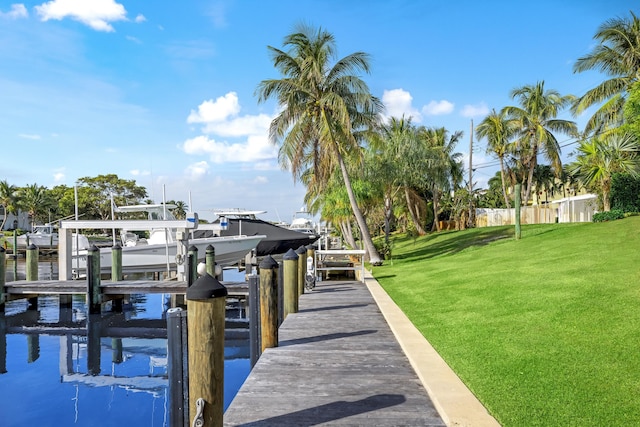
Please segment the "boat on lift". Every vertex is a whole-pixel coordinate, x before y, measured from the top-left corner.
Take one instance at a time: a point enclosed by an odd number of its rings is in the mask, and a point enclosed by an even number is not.
[[[122,250],[122,269],[124,273],[155,271],[161,271],[167,268],[175,268],[177,263],[183,262],[177,255],[177,230],[161,227],[137,229],[134,226],[121,230]],[[221,236],[215,232],[208,236],[197,235],[191,230],[188,242],[189,247],[194,246],[198,249],[198,262],[204,261],[206,249],[210,244],[215,250],[215,259],[217,264],[223,267],[235,264],[258,245],[267,236],[258,234],[254,235],[241,234],[229,236]],[[121,214],[146,214],[145,226],[156,221],[172,221],[176,219],[172,211],[178,206],[170,204],[150,204],[114,207],[114,212]],[[82,274],[86,269],[87,250],[73,253],[72,268],[76,276]],[[100,263],[102,271],[109,271],[111,267],[112,248],[100,248]],[[142,238],[135,231],[147,230],[148,237]],[[202,224],[203,228],[207,228],[207,224]]]
[[[58,250],[59,236],[56,227],[51,223],[48,223],[40,225],[35,225],[32,231],[16,237],[18,249],[24,249],[33,244],[41,250]],[[88,238],[82,234],[74,234],[72,236],[72,242],[73,248],[84,249],[88,249],[90,245]]]

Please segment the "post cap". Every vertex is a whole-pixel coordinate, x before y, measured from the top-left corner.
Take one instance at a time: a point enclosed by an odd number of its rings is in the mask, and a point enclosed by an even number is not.
[[[228,295],[227,288],[223,285],[214,277],[207,273],[196,280],[187,290],[186,294],[187,300],[205,300],[214,298],[225,297]]]
[[[259,265],[260,270],[265,269],[271,269],[275,268],[279,266],[277,262],[269,255],[262,260],[262,261]]]
[[[296,251],[296,253],[300,255],[301,254],[306,254],[306,249],[304,245],[301,245]]]
[[[31,244],[27,247],[27,250],[32,250],[30,251],[36,250],[39,248],[33,243],[29,243]]]
[[[283,260],[297,260],[299,259],[299,255],[293,249],[289,249],[283,256]]]
[[[206,247],[205,252],[208,253],[215,253],[215,247],[212,245],[210,244]]]

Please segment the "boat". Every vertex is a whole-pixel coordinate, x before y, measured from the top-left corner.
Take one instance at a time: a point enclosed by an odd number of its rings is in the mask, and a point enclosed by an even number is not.
[[[158,228],[151,228],[147,238],[140,238],[133,228],[121,230],[122,252],[122,267],[123,273],[158,271],[175,268],[178,249],[176,234],[176,229]],[[211,245],[215,250],[215,262],[222,267],[230,266],[237,263],[256,247],[266,236],[262,235],[245,235],[221,236],[214,234],[207,236],[191,234],[188,239],[188,246],[198,248],[198,262],[204,261],[207,247]],[[136,213],[146,214],[147,218],[146,224],[155,221],[171,221],[176,219],[171,210],[178,206],[167,204],[149,204],[114,207],[114,212],[131,214]],[[76,276],[82,274],[86,269],[87,250],[72,254],[72,270]],[[110,271],[112,262],[112,248],[100,248],[100,265],[103,272]],[[207,228],[205,223],[202,227]]]
[[[302,208],[301,210],[294,213],[292,221],[290,225],[289,224],[289,229],[295,231],[303,233],[312,234],[318,234],[316,225],[314,221],[311,213],[306,210],[307,209]]]
[[[59,236],[56,229],[52,223],[47,223],[40,225],[35,225],[32,231],[16,237],[18,248],[23,249],[34,243],[39,249],[54,250],[58,249]],[[88,239],[85,235],[73,233],[72,238],[72,244],[73,248],[83,249],[87,249],[91,246]]]
[[[278,225],[257,218],[257,215],[265,213],[267,211],[253,211],[238,209],[227,209],[225,210],[215,210],[214,212],[219,218],[215,221],[219,223],[221,218],[225,218],[228,223],[227,229],[219,232],[221,236],[248,235],[263,235],[267,236],[256,246],[256,255],[259,256],[282,254],[286,253],[289,249],[297,249],[301,246],[306,246],[315,242],[321,236],[313,232],[302,232],[297,230],[284,228]],[[201,233],[201,230],[196,230],[195,234]]]

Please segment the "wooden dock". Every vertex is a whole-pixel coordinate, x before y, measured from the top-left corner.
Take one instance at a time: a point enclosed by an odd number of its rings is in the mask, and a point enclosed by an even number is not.
[[[318,282],[314,291],[300,296],[299,313],[289,314],[279,329],[279,347],[266,349],[224,415],[224,426],[312,426],[319,425],[362,426],[441,426],[445,425],[366,286],[360,282],[334,282]]]

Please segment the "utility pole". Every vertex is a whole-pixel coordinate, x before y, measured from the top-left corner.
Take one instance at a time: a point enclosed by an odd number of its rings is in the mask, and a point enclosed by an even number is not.
[[[472,213],[472,205],[473,207],[472,198],[472,193],[473,187],[472,174],[473,170],[472,165],[473,141],[473,121],[471,118],[470,134],[469,157],[469,180],[468,184],[469,192],[469,205],[468,224],[468,228],[471,228],[473,226]]]

